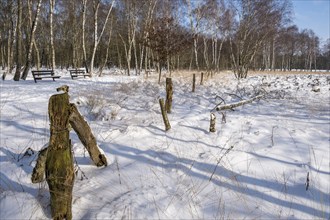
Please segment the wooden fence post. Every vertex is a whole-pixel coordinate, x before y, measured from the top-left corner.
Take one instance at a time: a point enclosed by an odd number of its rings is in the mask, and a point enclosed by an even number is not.
[[[192,88],[192,92],[195,92],[196,76],[196,74],[193,74],[193,81]]]
[[[203,71],[202,73],[201,71],[201,78],[200,85],[203,85],[204,75]]]
[[[211,113],[210,116],[210,126],[209,131],[212,132],[216,132],[216,127],[215,129],[216,123],[216,117],[214,113]]]
[[[67,92],[62,94],[58,94],[51,96],[48,107],[50,123],[50,139],[46,157],[46,162],[45,166],[46,172],[46,180],[48,184],[50,193],[50,201],[51,211],[53,219],[72,219],[72,192],[74,181],[74,173],[73,160],[71,150],[71,141],[69,138],[69,121],[70,111],[69,96]]]
[[[165,131],[167,131],[171,128],[167,115],[164,102],[164,99],[159,99],[160,107],[161,107],[161,111],[163,119],[165,126]]]
[[[69,103],[68,86],[64,86],[57,88],[57,91],[63,91],[64,93],[51,96],[48,107],[50,123],[50,138],[48,147],[41,150],[39,153],[36,165],[33,170],[31,179],[33,183],[43,182],[45,173],[50,193],[50,201],[51,211],[53,219],[61,219],[72,220],[72,192],[74,181],[74,173],[73,160],[71,148],[71,141],[69,138],[69,124],[71,125],[78,135],[83,144],[88,151],[95,165],[100,166],[107,165],[107,161],[105,155],[100,152],[96,143],[96,140],[92,133],[90,128],[87,123],[80,114],[74,104]]]
[[[166,78],[166,97],[165,108],[167,112],[167,113],[171,113],[172,105],[173,92],[173,88],[172,79],[170,78]]]

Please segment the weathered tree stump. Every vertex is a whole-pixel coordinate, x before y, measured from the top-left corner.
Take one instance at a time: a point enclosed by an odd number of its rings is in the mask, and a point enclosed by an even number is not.
[[[107,160],[104,154],[101,153],[98,146],[95,138],[91,131],[91,130],[88,124],[81,115],[78,110],[75,104],[70,104],[70,111],[71,113],[69,119],[70,124],[74,130],[77,134],[80,140],[87,150],[89,154],[95,165],[99,167],[102,166],[107,166]]]
[[[163,119],[165,126],[165,131],[167,131],[171,128],[167,115],[165,108],[164,99],[159,99],[160,107],[161,107],[161,111]]]
[[[88,151],[92,159],[96,166],[100,166],[107,165],[107,161],[105,155],[101,153],[97,145],[96,140],[90,128],[77,109],[75,105],[69,103],[68,86],[62,86],[56,89],[59,91],[63,91],[65,93],[51,96],[48,107],[50,123],[50,135],[49,146],[41,150],[39,153],[36,165],[33,171],[31,179],[33,183],[43,182],[45,172],[46,180],[49,186],[51,205],[51,211],[53,219],[59,220],[64,219],[72,219],[72,192],[74,180],[74,171],[71,147],[71,141],[69,138],[69,130],[70,124],[74,130],[75,130],[83,144]]]
[[[46,168],[46,180],[48,184],[50,192],[51,207],[51,211],[53,219],[72,219],[72,212],[71,208],[72,200],[72,192],[74,180],[74,173],[73,160],[71,150],[71,141],[69,138],[69,126],[70,106],[68,93],[64,93],[51,96],[48,107],[50,123],[50,139],[46,157],[45,170]]]
[[[170,78],[166,78],[166,97],[165,108],[167,112],[167,113],[171,113],[172,105],[173,92],[173,88],[172,79]]]
[[[212,132],[216,132],[216,127],[215,129],[216,123],[216,117],[214,113],[211,113],[210,116],[210,126],[209,131]]]

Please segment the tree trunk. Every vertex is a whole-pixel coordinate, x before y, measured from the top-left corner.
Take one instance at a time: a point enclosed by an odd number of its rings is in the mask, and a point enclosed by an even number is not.
[[[28,52],[27,54],[25,67],[21,78],[24,80],[26,80],[31,63],[33,47],[33,41],[35,32],[37,27],[39,12],[40,12],[41,2],[43,0],[39,0],[37,5],[36,14],[34,19],[32,23],[30,36],[28,48]]]
[[[121,54],[119,49],[119,45],[120,44],[116,43],[117,54],[118,58],[119,69],[121,70],[122,68],[121,58]]]
[[[215,107],[216,111],[227,110],[232,110],[237,107],[250,103],[258,99],[260,99],[266,94],[262,94],[260,95],[259,95],[247,100],[242,100],[242,101],[230,104],[226,104],[221,106],[222,105],[218,105]]]
[[[102,72],[104,68],[108,61],[109,53],[111,39],[112,33],[112,21],[111,19],[111,23],[110,27],[108,40],[107,44],[106,53],[105,59],[102,66],[100,67],[99,74],[100,78],[102,76]]]
[[[82,24],[82,41],[83,55],[83,59],[84,65],[86,69],[87,74],[89,71],[88,72],[87,57],[86,53],[85,36],[85,32],[86,16],[86,8],[87,0],[83,0],[83,7],[82,11],[83,9]]]
[[[56,66],[55,61],[55,53],[54,40],[54,36],[53,31],[54,33],[53,26],[53,17],[55,4],[55,0],[50,0],[50,39],[51,55],[51,61],[52,69],[54,70]]]
[[[165,108],[167,113],[171,113],[172,105],[173,89],[172,79],[170,78],[166,78],[166,97]]]
[[[103,26],[99,36],[98,35],[98,11],[100,4],[100,0],[95,1],[97,2],[94,1],[94,42],[91,59],[90,68],[90,76],[94,75],[93,74],[94,65],[94,61],[96,53],[97,48],[100,42],[102,36],[104,32],[106,26],[115,1],[116,0],[113,0],[109,9],[107,15],[103,24]]]
[[[161,65],[159,61],[158,64],[158,69],[159,75],[158,80],[158,84],[160,84],[161,80]]]
[[[21,61],[22,63],[22,34],[21,30],[22,16],[22,0],[18,0],[17,24],[16,43],[16,68],[14,77],[14,81],[19,81],[20,77],[20,73],[22,64]]]
[[[14,27],[12,19],[14,18],[11,18],[11,21],[7,23],[8,27],[8,31],[7,48],[7,70],[4,72],[2,76],[2,80],[5,80],[7,74],[9,74],[11,70],[12,62],[11,56],[13,48],[13,44],[14,38],[13,40],[14,32]],[[9,8],[10,12],[12,12],[12,7]]]
[[[74,104],[70,104],[70,110],[71,114],[69,118],[70,125],[71,125],[74,130],[77,134],[80,140],[87,150],[88,151],[91,158],[96,166],[107,166],[107,160],[104,154],[101,153],[98,146],[95,138],[91,131],[90,127],[84,119],[79,112],[77,108]]]
[[[74,173],[73,160],[71,150],[71,141],[69,138],[69,122],[70,110],[69,97],[67,93],[64,93],[51,96],[48,107],[50,123],[50,132],[51,134],[46,159],[46,179],[49,186],[51,205],[51,211],[53,219],[72,219],[72,212],[71,208],[72,204],[72,192],[74,181]]]
[[[210,68],[208,54],[208,50],[207,41],[206,37],[203,38],[204,48],[203,52],[204,58],[204,59],[207,71],[208,70],[210,70]]]
[[[94,8],[93,6],[94,12],[94,42],[92,52],[90,64],[90,76],[92,76],[94,69],[94,61],[97,47],[98,35],[98,11],[100,3],[100,1],[94,1]]]
[[[135,71],[136,73],[134,74],[139,75],[140,75],[140,70],[138,61],[137,52],[136,40],[134,38],[133,43],[134,56],[135,60]]]

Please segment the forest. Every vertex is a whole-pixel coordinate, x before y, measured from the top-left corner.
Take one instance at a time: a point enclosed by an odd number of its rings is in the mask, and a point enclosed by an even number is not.
[[[102,75],[103,69],[115,67],[123,70],[126,75],[139,74],[150,69],[165,69],[169,71],[181,69],[215,71],[231,69],[237,78],[246,78],[248,70],[275,70],[290,71],[294,69],[313,70],[330,70],[330,39],[323,44],[319,37],[310,29],[301,30],[292,22],[293,14],[292,2],[288,0],[256,0],[252,1],[244,0],[108,0],[2,0],[0,6],[0,65],[2,69],[2,79],[5,80],[7,74],[14,74],[14,80],[25,79],[31,69],[47,68],[52,69],[59,68],[63,69],[85,67],[90,75]]]

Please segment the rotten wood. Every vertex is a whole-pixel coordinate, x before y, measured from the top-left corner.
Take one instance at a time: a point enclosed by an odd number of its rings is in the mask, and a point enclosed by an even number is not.
[[[50,123],[50,140],[46,155],[45,168],[46,172],[46,180],[48,184],[50,193],[50,199],[51,211],[53,219],[72,219],[72,193],[74,181],[74,172],[73,159],[71,149],[71,141],[69,138],[69,123],[70,109],[68,92],[51,96],[48,107]]]
[[[91,131],[91,130],[88,124],[80,113],[75,105],[71,103],[70,106],[70,111],[71,113],[69,119],[70,124],[75,132],[76,132],[80,140],[87,150],[89,154],[95,165],[99,167],[102,166],[107,166],[107,160],[104,154],[101,153],[98,146],[95,138]]]
[[[31,179],[32,183],[38,183],[43,181],[45,176],[49,187],[50,195],[50,201],[51,211],[53,219],[72,219],[72,193],[74,181],[74,171],[71,141],[69,137],[69,129],[71,125],[78,135],[83,144],[88,151],[92,159],[96,166],[100,166],[107,165],[107,161],[105,155],[101,153],[96,143],[96,140],[92,133],[90,128],[79,112],[74,104],[69,103],[68,86],[65,85],[57,88],[57,91],[62,91],[64,93],[51,96],[48,107],[50,123],[50,138],[48,147],[42,149],[39,153],[37,161],[33,171]]]
[[[165,131],[167,131],[171,128],[167,115],[164,102],[164,99],[159,99],[160,107],[161,107],[161,111],[163,119],[165,126]]]

